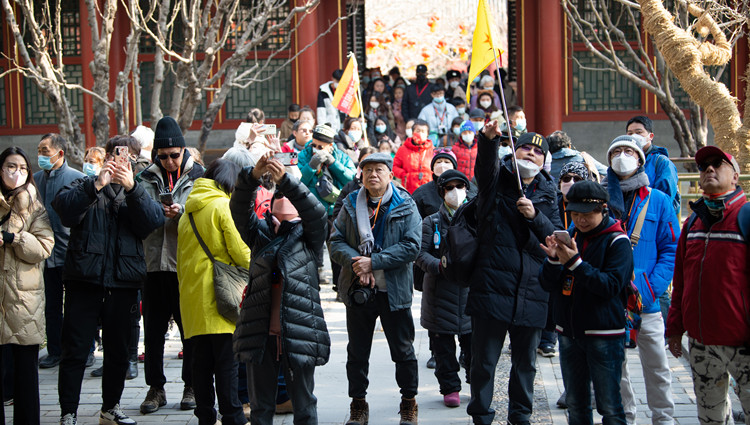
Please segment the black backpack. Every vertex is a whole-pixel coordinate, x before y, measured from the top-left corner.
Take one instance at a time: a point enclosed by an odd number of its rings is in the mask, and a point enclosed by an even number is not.
[[[445,237],[440,241],[441,274],[447,279],[463,287],[468,287],[477,255],[479,242],[478,237],[477,196],[462,205],[455,212],[447,229]]]

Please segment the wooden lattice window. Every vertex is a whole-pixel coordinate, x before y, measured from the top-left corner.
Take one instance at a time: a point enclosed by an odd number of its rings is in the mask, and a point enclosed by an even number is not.
[[[38,88],[31,78],[25,78],[24,83],[25,105],[25,123],[28,125],[56,125],[58,121],[54,108],[47,98]],[[76,114],[80,122],[83,122],[83,93],[79,90],[67,89],[66,96],[71,103],[71,108]],[[64,69],[65,78],[68,83],[75,84],[82,84],[82,65],[66,65]]]
[[[258,107],[262,108],[267,119],[277,118],[282,119],[286,117],[288,104],[292,103],[291,76],[291,66],[282,66],[287,59],[272,59],[266,71],[260,74],[259,78],[265,78],[279,67],[279,71],[269,80],[253,84],[246,89],[234,88],[226,100],[226,117],[231,120],[240,119],[244,120],[251,108]],[[247,68],[253,65],[248,63]]]

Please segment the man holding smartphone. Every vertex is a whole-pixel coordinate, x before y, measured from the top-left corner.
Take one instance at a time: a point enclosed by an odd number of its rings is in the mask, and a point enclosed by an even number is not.
[[[150,388],[139,410],[145,414],[154,412],[167,403],[164,387],[166,380],[163,367],[165,337],[171,317],[174,317],[182,338],[183,332],[179,301],[178,281],[176,268],[177,230],[179,220],[184,210],[184,204],[193,186],[194,181],[203,175],[204,169],[200,164],[196,163],[185,148],[186,144],[179,125],[172,117],[166,116],[159,121],[156,127],[154,140],[155,162],[138,175],[138,180],[151,198],[160,203],[165,217],[164,225],[152,232],[144,241],[147,267],[147,277],[142,294],[142,306],[144,321],[145,365],[145,379]],[[195,409],[190,363],[191,355],[189,341],[183,340],[184,359],[181,376],[185,386],[180,406],[182,410]]]

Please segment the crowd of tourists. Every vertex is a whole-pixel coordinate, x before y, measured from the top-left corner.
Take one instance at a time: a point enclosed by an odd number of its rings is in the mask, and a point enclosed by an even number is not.
[[[342,70],[321,86],[315,107],[292,104],[278,134],[269,134],[263,110],[254,108],[236,131],[234,144],[218,159],[204,165],[199,152],[187,146],[182,130],[171,116],[87,150],[81,172],[71,166],[67,141],[58,134],[44,134],[38,145],[38,172],[22,148],[10,147],[0,153],[0,268],[2,397],[16,424],[40,424],[39,368],[57,368],[61,425],[76,424],[83,377],[101,344],[104,366],[89,373],[102,378],[100,424],[136,424],[119,406],[126,381],[138,375],[140,324],[142,313],[146,394],[139,411],[145,416],[167,406],[164,367],[165,334],[173,321],[181,334],[183,391],[179,409],[192,410],[200,423],[271,425],[276,413],[293,413],[295,424],[317,424],[317,400],[314,389],[315,368],[328,362],[332,346],[320,298],[320,285],[331,284],[346,308],[349,425],[363,425],[369,422],[368,375],[376,319],[381,320],[401,397],[399,407],[401,425],[418,424],[418,366],[415,351],[414,290],[422,291],[420,325],[427,330],[438,394],[420,394],[419,398],[439,397],[447,408],[459,407],[463,382],[472,392],[466,411],[476,425],[494,423],[495,370],[503,350],[511,351],[507,424],[528,424],[532,415],[537,356],[559,356],[565,392],[558,402],[572,424],[591,424],[594,408],[606,424],[635,424],[636,399],[625,351],[637,346],[652,424],[674,424],[675,408],[667,353],[689,358],[700,424],[726,424],[732,413],[726,398],[731,374],[745,414],[750,419],[750,296],[747,242],[750,217],[735,157],[711,145],[694,154],[703,196],[690,204],[683,226],[679,221],[681,203],[676,170],[665,148],[655,145],[654,123],[644,115],[629,119],[601,162],[579,149],[563,130],[545,136],[527,129],[526,116],[503,72],[468,81],[456,70],[430,82],[426,65],[418,65],[414,81],[407,81],[395,67],[385,76],[376,68],[362,73],[364,117],[346,117],[331,104]],[[456,278],[443,254],[467,214],[474,222],[476,254],[469,275]],[[217,282],[236,272],[244,289],[240,305],[226,307],[227,289]],[[331,256],[333,283],[323,277],[324,255]],[[47,356],[38,359],[39,348],[46,341]]]

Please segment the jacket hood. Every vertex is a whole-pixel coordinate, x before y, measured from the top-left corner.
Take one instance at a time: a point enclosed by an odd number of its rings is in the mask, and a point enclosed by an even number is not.
[[[669,157],[669,155],[668,151],[665,147],[659,146],[657,146],[652,143],[651,147],[647,154],[645,155],[648,156],[654,154],[660,154]]]
[[[203,208],[211,202],[221,199],[229,199],[229,195],[219,188],[215,181],[207,178],[198,178],[195,182],[192,190],[185,204],[185,212],[189,213],[197,211]]]
[[[320,85],[319,88],[322,91],[328,94],[331,98],[332,100],[333,96],[333,93],[329,85],[332,81],[326,81],[326,82]]]
[[[406,146],[405,147],[410,150],[419,152],[427,150],[430,147],[432,147],[432,142],[428,139],[424,141],[421,145],[416,145],[413,143],[414,139],[412,136],[411,138],[407,138],[403,145],[401,146]]]

